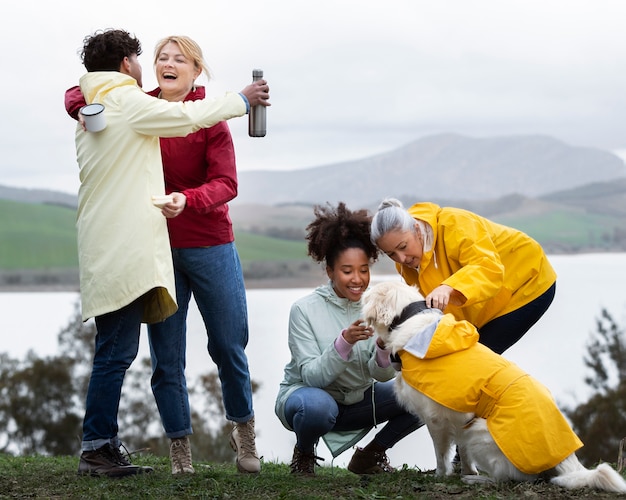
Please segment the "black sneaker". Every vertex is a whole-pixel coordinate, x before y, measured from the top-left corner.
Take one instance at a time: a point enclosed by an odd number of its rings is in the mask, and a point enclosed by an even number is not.
[[[145,467],[133,465],[124,457],[118,449],[107,443],[99,449],[92,451],[83,451],[81,455],[78,470],[78,475],[84,475],[114,477],[122,477],[126,476],[152,472],[152,467]]]

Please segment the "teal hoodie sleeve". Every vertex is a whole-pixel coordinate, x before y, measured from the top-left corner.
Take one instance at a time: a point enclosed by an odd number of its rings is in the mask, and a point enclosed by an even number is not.
[[[308,317],[296,303],[292,308],[289,321],[289,346],[292,356],[298,366],[302,380],[307,386],[325,388],[337,379],[347,368],[349,361],[344,361],[334,347],[335,336],[329,339],[324,331],[322,336],[316,336],[313,326]]]

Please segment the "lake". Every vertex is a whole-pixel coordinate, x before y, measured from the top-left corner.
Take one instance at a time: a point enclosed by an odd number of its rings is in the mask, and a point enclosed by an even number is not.
[[[558,275],[556,298],[551,307],[541,320],[516,344],[504,354],[546,385],[560,404],[572,405],[585,400],[590,391],[584,383],[586,372],[582,357],[590,334],[596,331],[595,319],[605,307],[621,327],[626,326],[626,295],[622,289],[626,274],[626,253],[550,256]],[[266,461],[290,462],[295,440],[294,435],[283,428],[273,411],[274,399],[283,374],[283,367],[288,362],[287,331],[289,308],[296,299],[310,292],[310,288],[252,289],[247,291],[250,323],[250,340],[247,350],[252,378],[261,384],[254,399],[257,427],[257,448]],[[73,313],[78,294],[73,292],[19,292],[15,293],[0,293],[0,329],[3,341],[1,350],[21,359],[30,348],[41,356],[56,353],[57,335]],[[422,428],[396,445],[388,454],[393,465],[405,464],[431,470],[435,465],[432,445],[426,429]],[[188,322],[188,372],[191,377],[214,369],[206,350],[206,336],[199,312],[192,302]],[[345,466],[353,453],[350,449],[335,460],[335,465]],[[326,458],[325,465],[330,463],[330,454],[322,443],[318,448],[318,455]],[[146,338],[143,334],[140,356],[149,356]],[[375,281],[400,279],[397,275],[372,277]],[[362,445],[369,441],[369,436],[363,440]]]

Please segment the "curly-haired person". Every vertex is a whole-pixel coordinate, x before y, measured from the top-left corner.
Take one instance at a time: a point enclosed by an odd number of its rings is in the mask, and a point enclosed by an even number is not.
[[[316,263],[325,264],[329,281],[293,304],[290,310],[288,340],[291,356],[276,400],[275,411],[284,426],[297,434],[291,466],[291,473],[313,475],[316,463],[315,447],[322,437],[334,457],[356,444],[377,424],[387,422],[364,448],[357,448],[347,468],[355,474],[370,474],[394,471],[385,452],[403,438],[423,425],[418,418],[408,413],[398,405],[393,392],[393,379],[396,372],[390,363],[389,354],[374,338],[372,329],[362,323],[360,299],[370,282],[370,265],[376,260],[378,252],[370,238],[370,216],[366,210],[351,211],[342,202],[336,208],[329,205],[314,207],[315,218],[307,227],[308,253]]]

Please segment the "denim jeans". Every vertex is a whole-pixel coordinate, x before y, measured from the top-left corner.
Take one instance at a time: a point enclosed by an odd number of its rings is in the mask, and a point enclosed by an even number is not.
[[[555,282],[547,291],[529,303],[512,312],[496,318],[483,325],[478,331],[480,335],[479,342],[488,347],[496,353],[501,354],[519,340],[541,317],[547,310],[554,299],[556,288]]]
[[[289,396],[285,405],[286,420],[296,434],[296,445],[302,452],[312,452],[319,439],[330,431],[343,431],[363,429],[384,422],[388,423],[375,435],[374,440],[386,449],[390,448],[403,438],[423,425],[420,419],[402,409],[396,400],[393,390],[394,380],[378,382],[365,391],[363,400],[350,406],[337,403],[329,393],[320,388],[308,387],[299,388]],[[374,397],[372,402],[372,392]]]
[[[86,409],[83,424],[83,439],[81,449],[85,451],[95,450],[108,443],[119,446],[117,416],[123,382],[126,371],[137,356],[144,299],[140,298],[119,310],[95,318],[97,332],[95,340],[95,351],[91,375],[86,398]]]
[[[163,322],[147,326],[152,360],[152,389],[166,434],[170,438],[181,437],[192,433],[188,395],[185,376],[186,354],[186,324],[189,302],[193,295],[206,327],[208,353],[217,366],[222,388],[222,396],[227,419],[234,422],[247,422],[253,415],[251,382],[245,350],[248,340],[248,328],[247,305],[242,271],[238,254],[234,242],[211,247],[193,248],[172,248],[175,276],[178,311]]]

